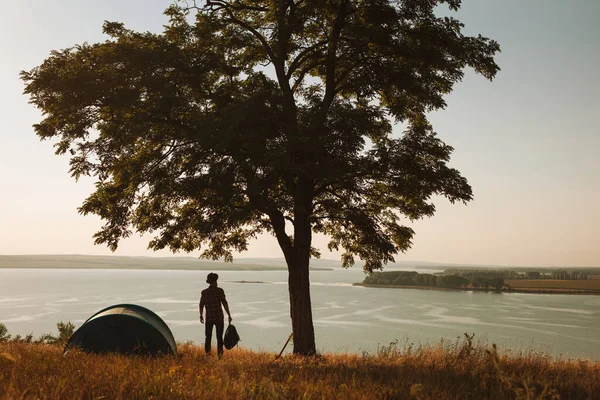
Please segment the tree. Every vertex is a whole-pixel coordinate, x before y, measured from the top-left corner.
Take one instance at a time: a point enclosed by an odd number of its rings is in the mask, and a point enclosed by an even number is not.
[[[309,282],[309,259],[319,253],[311,247],[313,231],[330,236],[329,249],[342,249],[342,266],[353,266],[356,255],[365,261],[364,271],[379,270],[397,254],[410,248],[413,230],[403,224],[402,218],[416,219],[434,215],[433,195],[444,196],[450,201],[470,202],[473,193],[465,178],[447,165],[453,148],[438,139],[427,119],[428,112],[445,108],[444,98],[470,67],[491,81],[499,69],[493,58],[500,46],[489,38],[463,36],[462,25],[456,18],[436,16],[439,4],[457,12],[461,0],[343,0],[321,1],[285,0],[222,0],[190,5],[176,4],[165,10],[170,20],[161,34],[135,32],[116,22],[106,22],[103,29],[110,39],[102,43],[81,45],[55,52],[39,66],[21,74],[32,102],[44,112],[44,119],[33,127],[42,139],[57,138],[56,153],[69,153],[72,176],[93,176],[97,187],[80,208],[81,214],[98,214],[106,223],[95,235],[95,242],[116,250],[119,240],[135,232],[154,234],[148,248],[190,252],[203,248],[202,257],[231,261],[233,252],[246,250],[249,239],[267,231],[275,236],[288,265],[290,304],[295,354],[315,353]],[[393,121],[405,127],[401,135],[392,134]]]
[[[437,277],[436,283],[438,287],[449,288],[456,288],[463,287],[469,284],[469,279],[465,278],[458,275],[444,275]]]
[[[424,282],[425,285],[435,287],[437,284],[437,277],[436,275],[428,274],[423,274]]]
[[[423,286],[425,283],[425,276],[422,274],[418,274],[413,275],[412,280],[414,285],[421,286]]]
[[[70,322],[65,323],[61,321],[62,322],[57,323],[58,337],[51,334],[45,334],[40,337],[37,341],[41,343],[54,344],[64,345],[67,343],[74,332],[76,326]]]
[[[527,279],[540,279],[541,275],[540,272],[536,271],[528,271],[526,274]]]
[[[473,278],[472,276],[471,282],[472,286],[478,288],[484,286],[487,280],[487,279],[481,276],[474,276]]]
[[[11,336],[12,335],[8,334],[8,330],[4,324],[2,323],[0,323],[0,343],[3,342],[10,340]]]
[[[493,287],[497,290],[501,290],[504,285],[504,279],[499,277],[494,277],[489,280],[489,285]]]

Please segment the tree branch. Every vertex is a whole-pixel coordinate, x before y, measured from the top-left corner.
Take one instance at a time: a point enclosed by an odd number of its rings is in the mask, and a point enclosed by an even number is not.
[[[305,66],[300,72],[299,71],[298,77],[295,81],[293,86],[292,88],[292,92],[295,92],[302,83],[303,80],[306,74],[307,73],[314,68],[322,64],[324,60],[319,60]]]
[[[290,266],[293,260],[291,259],[292,255],[293,246],[290,238],[285,231],[285,219],[283,214],[278,210],[274,209],[269,211],[268,215],[272,226],[279,244],[283,252],[286,259],[287,264]]]
[[[229,15],[230,21],[246,29],[254,35],[258,39],[268,55],[272,63],[275,63],[276,59],[275,55],[264,36],[253,27],[240,20],[235,16],[232,10],[242,10],[253,9],[257,11],[268,11],[268,9],[261,7],[257,9],[254,7],[239,5],[235,6],[221,0],[207,0],[206,7],[219,6],[218,10],[224,10]],[[187,7],[187,9],[200,9],[195,0],[194,1],[192,6]]]
[[[347,15],[347,8],[349,4],[349,0],[341,0],[329,40],[329,44],[327,54],[325,85],[325,94],[322,103],[322,115],[325,116],[329,107],[333,101],[335,94],[336,85],[335,78],[335,72],[336,58],[339,38]]]
[[[335,83],[335,94],[339,93],[344,86],[342,83],[345,81],[348,76],[353,70],[352,68],[347,69],[341,73],[339,77]]]
[[[321,41],[312,45],[303,49],[295,58],[291,63],[288,70],[287,74],[288,80],[292,76],[296,69],[298,69],[305,60],[305,56],[312,51],[328,43],[326,41]]]
[[[223,7],[228,7],[232,8],[236,10],[249,10],[254,11],[265,12],[269,10],[265,7],[256,6],[242,5],[239,1],[235,1],[235,6],[234,4],[230,4],[222,0],[207,0],[207,6],[217,5]],[[194,0],[194,8],[197,8],[196,4],[196,0]]]
[[[289,78],[285,71],[285,62],[287,58],[287,50],[289,39],[291,35],[290,20],[286,25],[286,11],[290,6],[289,1],[283,1],[279,3],[278,21],[277,25],[278,31],[277,45],[278,45],[277,58],[276,63],[274,63],[279,84],[283,92],[287,95],[291,95],[291,89],[289,83]]]

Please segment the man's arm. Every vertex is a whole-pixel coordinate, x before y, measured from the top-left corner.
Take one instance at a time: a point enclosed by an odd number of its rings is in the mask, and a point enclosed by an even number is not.
[[[222,291],[222,297],[221,302],[224,308],[228,315],[229,321],[230,324],[232,321],[232,319],[231,315],[225,295],[224,291]]]
[[[204,306],[205,308],[204,298],[202,295],[199,304],[200,323],[204,323],[203,310]]]

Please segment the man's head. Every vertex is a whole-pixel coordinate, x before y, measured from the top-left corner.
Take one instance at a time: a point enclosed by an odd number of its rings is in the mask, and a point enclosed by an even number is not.
[[[218,278],[219,278],[217,274],[212,272],[208,274],[206,281],[208,283],[211,285],[216,285]]]

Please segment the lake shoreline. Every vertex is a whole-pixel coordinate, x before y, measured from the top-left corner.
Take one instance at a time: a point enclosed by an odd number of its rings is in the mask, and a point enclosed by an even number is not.
[[[445,288],[425,286],[407,285],[385,285],[375,284],[353,283],[353,286],[358,286],[372,288],[411,289],[445,291],[454,291],[463,292],[465,291],[491,293],[514,293],[537,294],[558,294],[581,295],[600,295],[600,290],[587,289],[589,290],[581,289],[566,289],[544,288],[516,288],[496,290],[492,289],[476,288]]]

